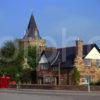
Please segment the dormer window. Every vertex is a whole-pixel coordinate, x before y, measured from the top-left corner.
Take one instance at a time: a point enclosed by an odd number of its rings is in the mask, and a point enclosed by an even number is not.
[[[90,67],[91,65],[91,59],[86,59],[84,60],[84,64],[86,67]]]
[[[97,59],[96,61],[96,65],[99,69],[100,67],[100,59]]]

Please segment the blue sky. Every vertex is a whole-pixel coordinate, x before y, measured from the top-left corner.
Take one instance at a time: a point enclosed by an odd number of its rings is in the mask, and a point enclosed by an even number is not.
[[[22,38],[23,37],[26,30],[27,26],[31,13],[35,14],[34,15],[39,28],[40,34],[41,36],[47,40],[47,46],[51,46],[64,47],[71,45],[75,45],[74,44],[76,37],[79,37],[87,43],[91,41],[96,42],[99,46],[100,42],[100,0],[3,0],[1,1],[0,2],[0,36],[1,44],[6,40],[18,38]]]

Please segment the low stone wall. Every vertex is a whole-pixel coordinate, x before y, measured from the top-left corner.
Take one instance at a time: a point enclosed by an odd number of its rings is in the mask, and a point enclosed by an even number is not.
[[[46,85],[18,85],[20,86],[14,85],[10,85],[9,88],[17,88],[17,87],[21,89],[38,89],[51,90],[63,90],[76,91],[87,91],[88,90],[87,86],[60,86]],[[91,91],[100,91],[100,86],[91,86]]]

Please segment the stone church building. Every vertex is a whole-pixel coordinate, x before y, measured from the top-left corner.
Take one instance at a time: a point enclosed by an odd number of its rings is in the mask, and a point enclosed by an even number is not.
[[[98,46],[95,43],[91,44],[84,44],[82,40],[78,39],[75,41],[76,45],[71,47],[61,48],[47,48],[46,45],[46,41],[43,39],[41,37],[33,15],[32,15],[30,19],[29,23],[25,36],[20,41],[20,45],[23,47],[25,47],[29,45],[35,46],[36,45],[38,47],[40,54],[39,60],[37,68],[37,78],[38,84],[44,84],[61,85],[72,85],[72,76],[71,71],[72,73],[73,68],[77,68],[77,69],[80,73],[80,80],[79,84],[81,85],[85,82],[83,81],[86,80],[89,82],[95,82],[99,80],[100,80],[100,50]]]

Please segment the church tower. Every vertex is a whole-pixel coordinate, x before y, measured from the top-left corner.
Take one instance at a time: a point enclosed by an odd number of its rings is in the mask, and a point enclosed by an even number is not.
[[[46,41],[43,39],[41,37],[39,33],[38,27],[37,26],[33,15],[31,15],[29,23],[25,34],[23,38],[22,39],[21,38],[19,42],[21,47],[24,48],[28,47],[29,45],[34,46],[36,46],[39,50],[40,53],[44,50],[46,45]]]

